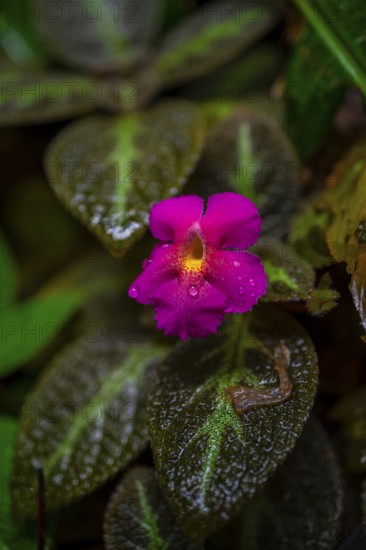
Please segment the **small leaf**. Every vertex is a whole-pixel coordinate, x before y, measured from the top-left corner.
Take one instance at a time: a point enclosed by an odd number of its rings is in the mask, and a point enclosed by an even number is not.
[[[184,21],[166,37],[154,66],[155,70],[165,86],[174,86],[188,79],[203,75],[218,67],[238,54],[266,34],[279,21],[279,13],[275,1],[271,6],[259,0],[254,3],[245,1],[211,2],[203,4],[198,10]]]
[[[81,338],[69,346],[56,357],[24,405],[22,412],[22,422],[15,460],[14,479],[15,483],[14,500],[17,511],[24,516],[34,516],[34,496],[31,489],[27,500],[17,487],[28,486],[33,487],[36,467],[42,467],[45,475],[48,509],[55,508],[79,499],[99,487],[141,452],[147,442],[147,430],[144,420],[148,367],[165,356],[165,349],[148,342],[127,345],[114,329],[97,325],[99,338]]]
[[[257,496],[247,501],[237,519],[231,527],[230,533],[235,543],[235,548],[250,550],[261,550],[265,548],[269,550],[287,549],[296,550],[330,550],[334,547],[342,505],[342,482],[339,468],[326,432],[313,417],[306,425],[302,434],[293,451],[266,486]],[[214,544],[209,546],[211,550],[221,547]]]
[[[191,179],[190,185],[201,195],[206,196],[216,192],[233,191],[240,193],[253,200],[258,207],[263,220],[263,233],[279,238],[285,234],[297,203],[299,191],[299,178],[301,167],[292,146],[278,125],[268,115],[249,107],[241,107],[217,125],[209,137],[198,165]]]
[[[6,308],[15,299],[17,278],[16,267],[13,261],[10,250],[6,242],[2,233],[0,231],[0,312]]]
[[[103,73],[114,70],[125,72],[132,69],[146,57],[146,46],[155,35],[159,21],[159,2],[152,0],[117,0],[113,2],[106,0],[98,0],[88,3],[79,2],[75,3],[70,3],[63,0],[40,0],[38,9],[40,14],[35,21],[39,36],[48,48],[52,56],[69,66],[73,66],[89,69]]]
[[[308,310],[314,315],[322,315],[327,313],[337,305],[337,301],[340,297],[339,293],[331,288],[332,282],[330,277],[327,272],[322,278],[317,287],[310,292],[310,296],[306,304]]]
[[[319,209],[329,212],[331,217],[326,232],[327,243],[334,260],[338,262],[346,262],[347,271],[351,274],[350,289],[355,306],[360,316],[362,326],[366,331],[366,302],[365,298],[366,278],[366,168],[365,160],[366,142],[362,142],[354,147],[336,167],[328,179],[329,187],[317,200],[316,204]]]
[[[193,550],[199,547],[189,543],[186,539],[181,527],[177,524],[174,516],[159,486],[153,468],[138,467],[131,470],[125,475],[112,496],[106,512],[104,526],[106,550],[118,550],[124,548],[147,550]]]
[[[316,358],[312,344],[304,329],[283,312],[263,307],[246,316],[238,316],[235,323],[228,326],[229,336],[222,334],[208,338],[204,341],[194,341],[180,345],[168,358],[161,368],[149,395],[148,408],[148,419],[152,448],[159,481],[178,519],[192,539],[199,539],[211,533],[238,511],[244,496],[253,494],[284,459],[293,447],[307,417],[314,398],[317,382]],[[279,354],[283,349],[286,354],[286,363]]]
[[[75,117],[92,111],[98,108],[100,100],[103,95],[103,87],[99,82],[77,75],[68,73],[34,72],[14,69],[2,72],[0,80],[1,93],[0,98],[0,126],[8,126],[28,124],[41,124]]]
[[[95,117],[70,125],[53,141],[46,155],[45,168],[52,187],[64,205],[98,237],[111,253],[122,256],[145,232],[151,207],[154,203],[178,193],[196,164],[204,136],[203,121],[197,109],[189,103],[181,101],[168,101],[144,113],[137,113],[116,117]]]
[[[364,386],[348,393],[338,401],[331,411],[330,416],[331,419],[340,423],[343,442],[341,449],[344,456],[347,469],[352,472],[359,473],[366,471],[366,387]]]
[[[292,245],[287,245],[278,241],[266,241],[262,244],[259,244],[254,247],[255,254],[259,255],[263,263],[267,277],[267,290],[265,295],[261,300],[266,302],[297,301],[302,301],[307,299],[314,287],[315,277],[314,269],[302,258],[297,253]]]

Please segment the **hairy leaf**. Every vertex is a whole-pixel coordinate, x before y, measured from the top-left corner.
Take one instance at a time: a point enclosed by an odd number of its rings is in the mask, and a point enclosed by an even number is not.
[[[299,177],[301,169],[298,159],[290,143],[278,125],[267,115],[249,107],[242,107],[218,124],[209,137],[197,168],[192,177],[191,185],[200,195],[207,196],[215,192],[232,191],[240,193],[253,200],[259,209],[263,220],[263,233],[278,237],[285,234],[297,203],[299,191]]]
[[[154,66],[155,70],[165,86],[173,86],[193,77],[200,76],[218,67],[252,44],[274,26],[279,21],[278,3],[274,2],[270,5],[260,0],[254,2],[242,1],[236,2],[231,0],[226,2],[217,1],[203,4],[195,13],[184,21],[166,37]]]
[[[93,2],[67,2],[63,0],[39,0],[39,15],[35,21],[39,35],[54,57],[67,65],[90,69],[103,73],[107,71],[116,70],[125,72],[130,70],[146,56],[146,46],[155,34],[159,18],[159,3],[154,0],[119,0],[112,2],[108,0],[97,0]]]
[[[130,470],[121,481],[111,498],[106,512],[104,524],[106,550],[118,550],[124,548],[144,550],[167,550],[171,549],[178,550],[193,550],[199,548],[187,541],[181,527],[177,524],[174,516],[159,486],[153,468],[139,467]]]
[[[160,485],[165,492],[178,518],[191,538],[198,539],[210,534],[238,510],[244,495],[251,495],[264,483],[293,447],[307,417],[314,398],[317,382],[316,358],[312,344],[304,329],[290,317],[278,310],[263,307],[250,314],[237,317],[236,323],[228,326],[229,335],[221,334],[199,341],[182,344],[168,358],[160,370],[149,396],[148,419],[152,447]]]
[[[147,430],[144,419],[148,373],[153,364],[164,357],[165,349],[145,341],[128,345],[115,330],[104,325],[97,325],[97,337],[88,337],[88,333],[62,351],[54,360],[26,401],[22,411],[22,422],[15,460],[15,483],[14,500],[17,511],[24,516],[34,515],[34,490],[35,468],[42,467],[45,475],[48,507],[53,508],[79,499],[97,488],[140,453],[147,443]],[[29,487],[27,500],[18,487]]]
[[[195,165],[202,145],[204,131],[202,119],[197,109],[189,103],[178,101],[167,101],[144,113],[136,113],[118,117],[92,117],[84,121],[72,124],[59,134],[49,147],[45,162],[45,168],[52,186],[62,202],[71,212],[94,232],[112,254],[121,255],[145,233],[151,207],[154,203],[178,193]]]
[[[319,283],[317,287],[312,290],[309,295],[309,298],[306,304],[308,311],[314,315],[322,315],[327,313],[337,305],[337,301],[340,297],[340,294],[331,287],[332,283],[331,278],[327,272],[322,278]]]

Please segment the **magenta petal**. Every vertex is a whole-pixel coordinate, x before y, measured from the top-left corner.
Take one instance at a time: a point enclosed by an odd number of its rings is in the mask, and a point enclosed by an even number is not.
[[[175,244],[159,244],[154,247],[150,258],[144,262],[145,268],[137,278],[131,285],[128,292],[130,297],[134,298],[139,302],[146,305],[151,303],[152,297],[159,287],[172,280],[178,276],[177,260],[178,248]]]
[[[207,210],[200,222],[201,227],[206,238],[206,242],[215,247],[220,248],[225,247],[246,248],[255,243],[259,236],[261,227],[261,218],[255,205],[247,198],[239,194],[228,192],[213,195],[208,199]]]
[[[257,302],[260,297],[265,294],[267,281],[263,265],[258,257],[244,251],[213,251],[210,257],[210,269],[206,279],[217,289],[227,296],[226,313],[243,313],[251,309]]]
[[[153,206],[150,215],[150,229],[153,236],[157,239],[164,241],[180,242],[193,223],[199,220],[202,215],[204,204],[203,199],[194,195],[187,195],[164,200],[158,203]]]
[[[225,296],[207,282],[204,282],[200,285],[195,286],[188,280],[185,281],[174,279],[161,287],[154,295],[154,305],[156,313],[156,317],[158,329],[163,329],[165,334],[170,334],[175,336],[179,336],[183,340],[189,337],[204,337],[212,333],[215,333],[218,326],[222,321],[225,313]]]

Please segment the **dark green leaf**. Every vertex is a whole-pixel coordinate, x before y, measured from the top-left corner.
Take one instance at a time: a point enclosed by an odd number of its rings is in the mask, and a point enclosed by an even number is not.
[[[86,332],[76,343],[70,345],[56,357],[26,402],[22,411],[22,423],[15,461],[15,482],[14,501],[18,512],[24,516],[34,515],[34,492],[35,468],[42,466],[45,475],[48,508],[55,508],[78,499],[93,491],[140,453],[147,443],[147,428],[144,420],[148,370],[152,364],[164,357],[166,349],[144,341],[128,345],[113,327],[109,329],[104,325],[96,324],[96,336],[90,338]],[[29,498],[25,499],[18,487],[29,487]],[[135,342],[139,334],[134,334]]]
[[[307,299],[314,287],[315,277],[314,269],[300,256],[297,253],[293,246],[284,244],[278,241],[266,241],[262,244],[255,245],[253,252],[261,257],[267,276],[267,291],[262,300],[266,302],[297,301],[302,301]]]
[[[249,107],[241,107],[219,124],[210,135],[197,168],[192,177],[191,187],[199,194],[206,196],[216,192],[233,191],[240,193],[253,200],[258,207],[263,219],[263,232],[277,238],[285,234],[297,203],[299,188],[300,165],[294,150],[279,126],[267,115]]]
[[[188,103],[180,101],[169,101],[160,104],[146,113],[137,113],[116,117],[93,117],[67,127],[52,143],[46,155],[45,166],[50,181],[56,193],[67,208],[96,234],[111,253],[121,255],[137,241],[145,232],[151,207],[154,203],[179,192],[194,167],[201,149],[204,133],[202,118],[196,108]]]
[[[1,89],[0,104],[0,126],[7,126],[27,124],[40,124],[53,121],[72,118],[95,110],[98,106],[104,92],[102,84],[91,79],[70,73],[35,72],[13,69],[1,73],[0,84]]]
[[[11,303],[15,297],[17,280],[16,268],[11,255],[11,252],[1,232],[0,233],[0,312],[6,308]]]
[[[315,419],[311,419],[307,424],[294,450],[269,483],[258,495],[248,501],[230,529],[226,529],[220,537],[209,546],[210,549],[228,547],[221,544],[231,536],[230,541],[235,543],[229,547],[248,550],[308,550],[331,550],[334,546],[342,504],[342,485],[339,469],[330,443],[326,433]],[[225,532],[226,538],[222,539]]]
[[[165,86],[173,86],[191,78],[203,75],[226,62],[260,38],[278,22],[279,16],[276,2],[269,4],[258,0],[254,2],[244,1],[236,2],[231,0],[226,2],[211,2],[203,4],[196,13],[189,17],[166,37],[155,63],[155,70]]]
[[[327,313],[337,305],[337,301],[340,297],[339,293],[331,287],[332,283],[331,278],[327,272],[320,281],[318,286],[310,292],[309,298],[306,304],[309,311],[314,315],[322,315]]]
[[[186,539],[181,527],[177,524],[173,514],[159,486],[153,468],[140,467],[130,470],[119,484],[110,501],[106,513],[104,526],[106,550],[119,550],[123,548],[134,550],[193,550],[198,547],[189,543]]]
[[[78,67],[92,69],[103,74],[107,71],[116,70],[125,72],[135,68],[136,64],[141,62],[147,54],[147,45],[156,32],[159,21],[159,3],[154,0],[117,0],[113,2],[106,0],[98,0],[89,3],[80,2],[72,3],[61,0],[40,0],[38,9],[40,15],[36,19],[35,23],[40,37],[44,42],[52,55],[65,64]]]
[[[340,423],[341,427],[343,443],[342,450],[347,467],[350,471],[358,473],[366,471],[366,387],[364,386],[348,393],[340,399],[330,412],[330,418]]]
[[[307,417],[314,398],[317,382],[316,356],[311,341],[302,327],[286,314],[267,307],[257,308],[252,314],[237,317],[236,322],[228,327],[229,335],[222,334],[199,341],[185,343],[169,356],[159,373],[149,396],[148,419],[152,447],[160,485],[165,492],[179,520],[191,538],[199,539],[211,533],[238,511],[243,497],[254,493],[282,461],[293,447]],[[292,394],[284,395],[286,383]],[[279,385],[276,370],[281,378]]]

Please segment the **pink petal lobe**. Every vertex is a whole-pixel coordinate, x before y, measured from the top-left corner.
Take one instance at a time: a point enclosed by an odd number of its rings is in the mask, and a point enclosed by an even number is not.
[[[218,290],[226,295],[227,299],[225,313],[243,313],[251,309],[257,302],[260,297],[265,294],[267,281],[263,265],[258,257],[245,251],[213,251],[210,256],[209,263],[209,271],[207,277],[208,282]]]
[[[203,199],[194,195],[187,195],[164,200],[154,205],[151,210],[150,215],[150,229],[153,236],[157,239],[164,241],[180,242],[193,223],[199,220],[202,215],[204,204]]]
[[[131,285],[128,292],[131,298],[135,298],[138,302],[146,305],[150,304],[154,294],[160,287],[178,276],[178,266],[177,261],[178,253],[178,249],[177,245],[171,244],[159,244],[155,246],[149,259],[144,261],[144,270]]]
[[[231,192],[216,194],[209,197],[206,212],[200,222],[201,227],[208,243],[217,248],[231,247],[240,248],[246,248],[255,243],[259,236],[261,227],[261,218],[255,205],[247,198],[239,194]]]
[[[183,341],[189,337],[204,337],[212,333],[215,333],[218,326],[222,321],[225,313],[225,296],[206,281],[202,280],[199,284],[193,279],[185,276],[184,280],[180,279],[175,279],[161,286],[154,296],[154,305],[156,313],[157,327],[164,330],[164,333],[179,336]]]

